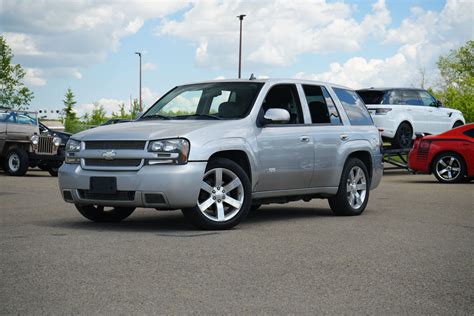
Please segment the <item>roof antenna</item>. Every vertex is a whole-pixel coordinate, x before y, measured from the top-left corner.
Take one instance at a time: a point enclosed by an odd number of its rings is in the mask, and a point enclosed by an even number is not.
[[[256,78],[253,73],[252,73],[249,79],[250,80],[255,80]]]

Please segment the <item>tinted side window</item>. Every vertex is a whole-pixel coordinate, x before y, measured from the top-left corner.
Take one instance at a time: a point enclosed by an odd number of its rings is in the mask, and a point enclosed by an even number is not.
[[[341,122],[338,111],[325,87],[308,85],[303,85],[303,88],[308,105],[311,116],[312,123],[317,124],[327,124],[340,125]]]
[[[414,90],[393,90],[389,98],[389,104],[415,105],[423,105],[423,103],[418,93],[418,91]]]
[[[436,106],[436,99],[427,92],[425,91],[418,91],[419,93],[419,95],[422,101],[423,105],[428,106]]]
[[[267,94],[263,103],[262,107],[265,113],[269,108],[278,108],[287,110],[290,114],[290,121],[286,124],[303,124],[304,122],[300,103],[298,94],[295,85],[276,85],[271,88]]]
[[[466,130],[463,134],[464,134],[470,137],[470,138],[474,138],[474,129],[468,129],[470,130]]]
[[[356,92],[349,90],[338,88],[332,88],[338,97],[342,104],[349,118],[351,125],[373,125],[372,119],[365,105]]]

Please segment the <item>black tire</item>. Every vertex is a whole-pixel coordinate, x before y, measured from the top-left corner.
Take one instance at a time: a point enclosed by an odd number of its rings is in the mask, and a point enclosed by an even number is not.
[[[356,158],[349,158],[346,162],[341,176],[341,180],[339,186],[338,191],[336,195],[328,199],[329,204],[333,212],[338,216],[351,216],[360,215],[365,209],[369,199],[370,185],[370,180],[367,168],[364,163],[360,160]],[[364,175],[366,185],[365,196],[359,192],[359,196],[363,196],[364,200],[360,206],[355,207],[350,204],[349,199],[350,195],[353,194],[352,192],[348,193],[348,186],[351,181],[351,172],[354,170],[359,170],[356,168],[360,168]]]
[[[25,175],[28,169],[29,165],[29,158],[27,153],[24,149],[17,147],[11,147],[7,152],[4,162],[4,169],[9,175],[14,176],[21,176]]]
[[[110,210],[105,210],[105,207],[102,206],[86,205],[75,204],[75,206],[81,215],[90,220],[96,222],[119,222],[131,215],[135,209],[134,207],[115,207]]]
[[[453,126],[452,128],[454,128],[452,129],[456,128],[460,126],[463,126],[464,125],[462,121],[456,121]]]
[[[57,177],[58,175],[58,169],[60,168],[56,167],[49,167],[48,170],[47,170],[52,177]]]
[[[49,166],[46,164],[38,164],[38,165],[37,167],[43,171],[49,171]]]
[[[409,123],[403,121],[397,129],[395,136],[392,141],[392,147],[396,149],[401,149],[410,148],[412,145],[413,130]]]
[[[466,171],[466,166],[463,158],[459,154],[452,152],[446,152],[437,156],[433,159],[432,166],[432,171],[435,176],[439,182],[444,183],[459,183],[465,181]],[[444,161],[445,167],[443,164]]]
[[[251,204],[251,186],[249,178],[245,171],[236,163],[231,160],[223,158],[216,158],[209,162],[206,168],[206,173],[211,172],[216,169],[226,169],[234,174],[241,182],[243,192],[240,197],[243,198],[240,209],[236,209],[235,215],[228,220],[222,221],[213,220],[207,217],[203,213],[197,205],[191,208],[182,209],[182,212],[189,222],[200,229],[213,230],[220,230],[229,229],[239,224],[248,215]],[[209,199],[210,194],[203,190],[201,190],[197,203],[202,199]],[[214,202],[210,207],[213,206],[217,217],[217,201],[214,207]],[[222,199],[222,205],[224,205],[224,199]],[[207,208],[211,212],[212,214],[212,209]],[[225,184],[222,184],[222,188],[224,188]],[[214,185],[210,184],[211,188]],[[202,180],[205,181],[206,177]],[[224,182],[224,176],[222,178]],[[230,208],[228,205],[226,207]]]
[[[253,212],[258,210],[263,205],[259,204],[252,204],[250,208],[250,212]]]

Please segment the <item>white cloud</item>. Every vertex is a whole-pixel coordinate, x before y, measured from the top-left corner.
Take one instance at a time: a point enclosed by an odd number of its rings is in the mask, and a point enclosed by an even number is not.
[[[153,63],[149,62],[148,62],[144,64],[143,63],[142,69],[146,71],[149,70],[155,70],[157,69],[157,65]]]
[[[145,109],[152,105],[160,96],[159,93],[156,92],[147,87],[142,87],[142,98],[143,108]]]
[[[46,80],[43,77],[43,72],[41,69],[33,68],[25,68],[25,72],[26,72],[25,76],[23,79],[26,84],[36,86],[43,86],[46,84]]]
[[[105,111],[106,111],[107,115],[111,115],[112,113],[113,112],[118,113],[119,109],[119,105],[123,103],[125,104],[127,109],[128,109],[129,105],[125,101],[117,99],[114,99],[102,98],[96,102],[95,103],[96,103],[103,106]],[[95,106],[94,103],[84,103],[79,105],[75,107],[76,113],[81,117],[85,115],[83,114],[90,113],[91,113]]]
[[[243,23],[244,42],[243,47],[243,62],[254,65],[286,66],[295,62],[299,55],[306,53],[326,53],[340,51],[357,51],[370,34],[377,35],[383,33],[390,22],[390,14],[386,7],[384,0],[379,0],[373,6],[372,11],[360,23],[351,16],[355,7],[341,2],[327,2],[323,0],[302,0],[298,1],[201,1],[196,3],[184,15],[184,19],[166,20],[157,28],[157,34],[176,36],[193,42],[196,46],[196,61],[199,66],[222,67],[234,67],[237,61],[238,39],[238,21],[235,16],[243,12],[248,14]]]
[[[120,0],[100,2],[90,1],[63,1],[59,3],[53,0],[37,1],[26,1],[2,0],[0,7],[0,17],[2,32],[12,49],[15,56],[15,61],[26,67],[42,69],[47,77],[50,73],[47,69],[74,69],[78,71],[63,72],[63,74],[75,78],[81,77],[79,69],[92,63],[104,60],[109,52],[118,48],[123,37],[133,34],[139,31],[147,19],[160,18],[184,8],[188,5],[188,1],[182,0],[161,0],[157,3],[153,1],[143,0]]]
[[[342,63],[332,63],[327,71],[315,74],[310,74],[302,72],[298,73],[295,77],[327,81],[347,85],[354,88],[377,86],[421,86],[421,71],[424,71],[428,78],[428,85],[436,84],[436,62],[439,56],[446,53],[451,49],[459,47],[474,37],[474,31],[472,27],[472,13],[474,9],[474,3],[468,1],[448,0],[445,6],[441,12],[424,11],[421,7],[412,7],[410,16],[402,21],[399,27],[382,31],[385,43],[401,45],[393,56],[382,59],[368,59],[361,57],[353,57]]]

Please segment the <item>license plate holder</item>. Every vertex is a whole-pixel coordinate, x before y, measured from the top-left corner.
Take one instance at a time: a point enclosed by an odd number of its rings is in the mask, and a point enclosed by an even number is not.
[[[90,193],[111,194],[115,194],[117,191],[117,182],[116,177],[90,177],[90,185],[89,189]]]

